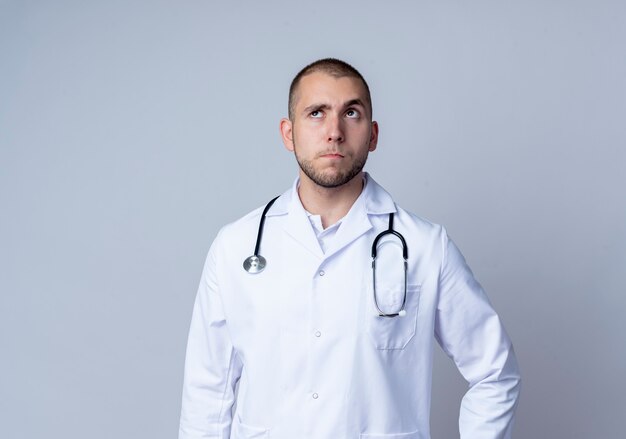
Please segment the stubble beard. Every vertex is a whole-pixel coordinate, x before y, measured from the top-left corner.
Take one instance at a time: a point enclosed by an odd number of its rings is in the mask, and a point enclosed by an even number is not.
[[[336,188],[347,183],[360,173],[364,167],[368,156],[368,151],[367,148],[363,154],[355,157],[351,167],[347,170],[343,172],[339,171],[331,173],[327,173],[316,170],[311,160],[306,160],[298,156],[297,149],[294,141],[294,150],[295,156],[300,168],[309,179],[319,186],[326,188]]]

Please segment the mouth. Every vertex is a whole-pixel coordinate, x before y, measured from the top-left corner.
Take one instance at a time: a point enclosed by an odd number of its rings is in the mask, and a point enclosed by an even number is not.
[[[320,156],[320,157],[324,158],[335,159],[343,158],[344,156],[338,153],[327,153]]]

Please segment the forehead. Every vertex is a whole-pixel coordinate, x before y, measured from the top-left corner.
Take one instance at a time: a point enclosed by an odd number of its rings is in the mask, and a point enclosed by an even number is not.
[[[366,89],[363,83],[359,78],[347,76],[336,77],[324,72],[314,72],[301,78],[296,90],[296,108],[306,107],[312,103],[341,103],[356,99],[360,99],[363,103],[368,102]]]

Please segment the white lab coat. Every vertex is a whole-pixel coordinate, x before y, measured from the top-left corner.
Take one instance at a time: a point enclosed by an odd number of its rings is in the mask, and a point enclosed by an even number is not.
[[[260,253],[267,258],[267,268],[259,274],[248,274],[241,265],[254,248],[262,207],[220,230],[208,254],[194,308],[187,349],[179,439],[218,438],[246,439],[259,438],[286,439],[428,439],[433,349],[435,338],[471,386],[461,402],[460,421],[461,438],[486,439],[509,438],[521,380],[510,340],[483,291],[445,230],[396,206],[389,194],[366,174],[367,185],[345,218],[324,255],[297,194],[296,183],[277,200],[267,214]],[[371,246],[376,235],[388,227],[389,212],[395,212],[394,228],[405,237],[409,251],[406,317],[380,318],[374,307],[372,287]],[[383,244],[388,262],[377,265],[377,297],[382,310],[392,312],[403,299],[402,259],[397,243]],[[231,410],[237,398],[235,414]]]

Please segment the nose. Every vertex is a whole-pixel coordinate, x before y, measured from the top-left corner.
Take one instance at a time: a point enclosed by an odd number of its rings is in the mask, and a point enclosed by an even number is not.
[[[328,143],[339,143],[344,141],[344,133],[341,119],[338,117],[328,117],[328,137],[327,139]]]

